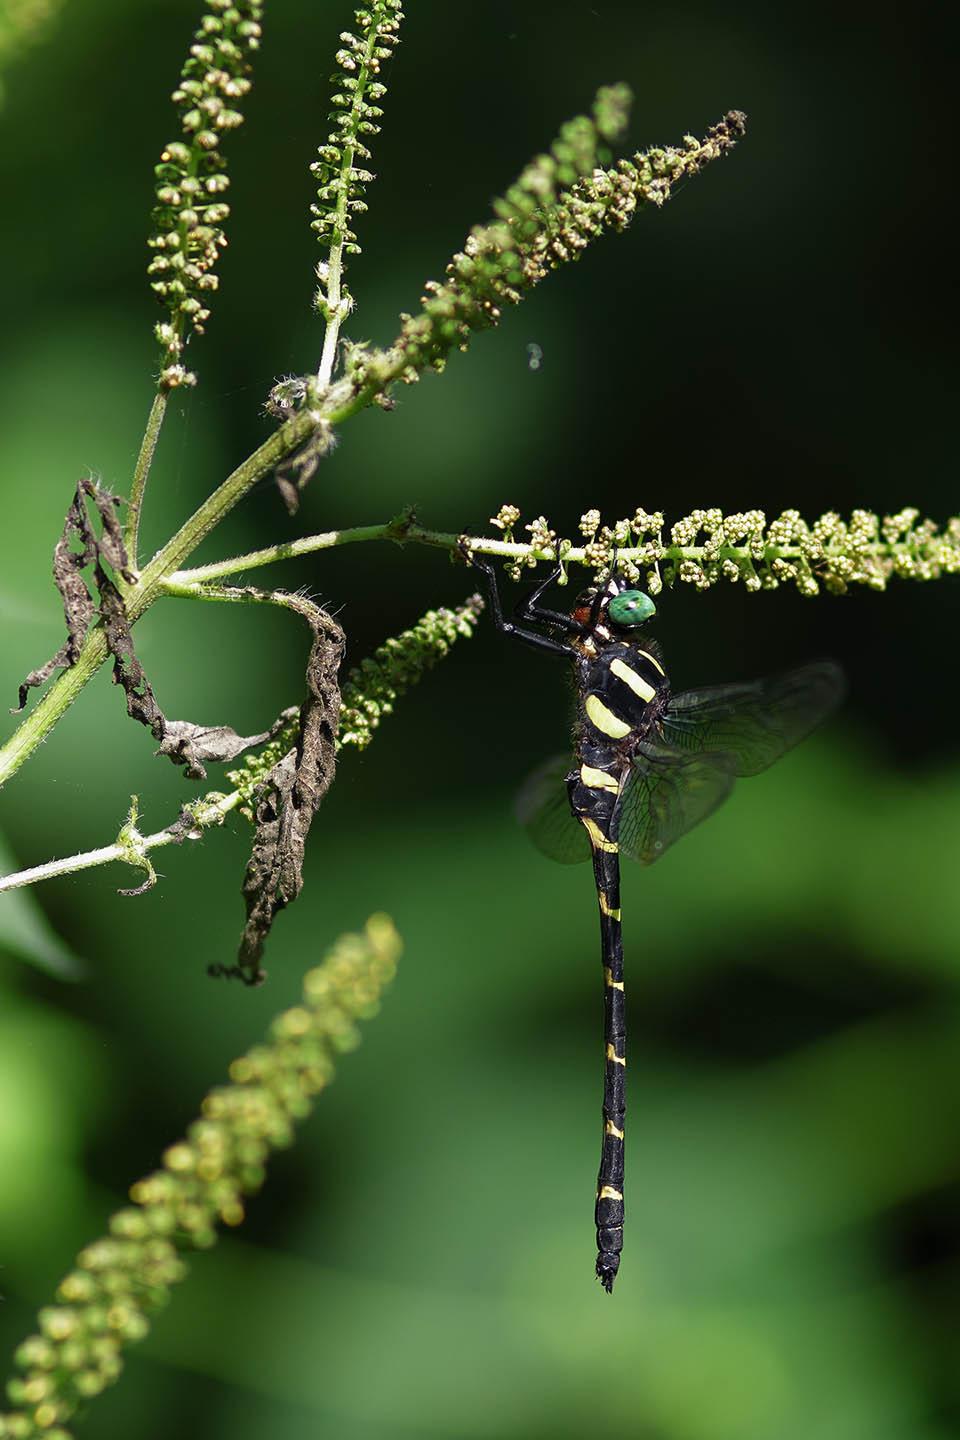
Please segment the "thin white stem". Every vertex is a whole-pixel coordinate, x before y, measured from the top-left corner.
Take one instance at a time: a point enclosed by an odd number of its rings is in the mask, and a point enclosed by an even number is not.
[[[183,834],[167,828],[148,836],[138,836],[134,842],[116,843],[25,869],[0,878],[0,893],[25,887],[40,881],[119,861],[135,865],[135,858],[154,849],[183,841]],[[243,795],[238,790],[215,799],[205,799],[190,808],[198,830],[204,830],[219,823],[243,801]],[[200,838],[189,833],[186,838]]]
[[[326,324],[322,353],[317,375],[317,386],[321,391],[330,384],[335,364],[340,328],[352,307],[352,302],[343,287],[344,253],[350,216],[350,184],[356,151],[355,138],[346,138],[340,162],[339,186],[333,224],[334,239],[329,249],[324,280],[326,313]],[[375,17],[371,24],[357,74],[350,111],[350,122],[345,131],[345,136],[356,136],[361,120],[371,65],[378,43],[378,27]]]
[[[165,588],[215,580],[280,561],[348,544],[387,540],[400,544],[411,542],[451,550],[459,545],[461,537],[451,532],[437,532],[404,522],[391,521],[386,524],[352,528],[306,536],[204,566],[174,572],[166,579]],[[553,553],[526,544],[483,537],[467,537],[471,553],[510,559],[525,559],[532,555],[538,560],[554,559]],[[574,548],[564,552],[564,562],[585,563],[585,550]],[[617,552],[628,559],[636,552],[626,549]]]

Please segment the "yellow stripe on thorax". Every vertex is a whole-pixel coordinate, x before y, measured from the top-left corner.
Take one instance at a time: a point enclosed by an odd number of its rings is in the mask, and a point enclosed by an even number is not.
[[[592,818],[580,816],[581,822],[587,831],[592,847],[608,853],[617,853],[619,849],[617,842],[609,840],[605,837],[597,823]]]
[[[631,726],[614,715],[602,701],[595,695],[589,693],[584,703],[584,707],[589,720],[596,729],[614,739],[622,739],[630,733]]]
[[[607,790],[616,793],[619,789],[619,782],[607,772],[600,769],[585,765],[580,766],[580,777],[583,784],[590,788]]]
[[[615,658],[610,664],[610,671],[627,685],[636,694],[645,702],[652,700],[656,694],[656,690],[635,670],[620,658]]]

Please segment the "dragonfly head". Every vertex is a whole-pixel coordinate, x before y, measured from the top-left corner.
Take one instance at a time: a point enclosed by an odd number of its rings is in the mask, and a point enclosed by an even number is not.
[[[601,623],[606,623],[621,631],[641,628],[656,616],[656,607],[649,595],[639,589],[631,588],[623,581],[614,575],[606,583],[597,613],[596,607],[597,599],[597,589],[586,590],[578,597],[573,617],[584,624],[588,624],[592,615]]]

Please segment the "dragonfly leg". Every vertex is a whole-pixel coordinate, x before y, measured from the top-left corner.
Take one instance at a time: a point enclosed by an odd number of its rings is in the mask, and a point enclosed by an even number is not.
[[[495,569],[489,562],[473,557],[471,562],[486,578],[490,604],[491,617],[497,630],[504,634],[520,640],[534,648],[569,658],[574,653],[569,645],[553,638],[528,629],[504,619],[500,598]]]
[[[514,614],[521,620],[531,620],[563,630],[571,634],[584,635],[587,628],[568,614],[537,605],[538,601],[548,587],[559,579],[563,572],[559,565],[551,572],[531,591],[517,603]]]

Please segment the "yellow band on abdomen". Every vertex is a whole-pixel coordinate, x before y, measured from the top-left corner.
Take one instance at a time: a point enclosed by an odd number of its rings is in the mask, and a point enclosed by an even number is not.
[[[625,683],[636,694],[645,702],[651,701],[656,696],[656,690],[636,671],[620,658],[615,658],[610,665],[610,672]]]
[[[617,853],[619,849],[617,842],[606,839],[598,825],[592,818],[580,816],[581,822],[587,831],[592,847],[608,853]]]
[[[587,716],[593,726],[602,733],[614,739],[621,739],[630,734],[631,726],[614,715],[602,701],[596,695],[590,694],[585,698],[584,706]]]
[[[607,772],[600,769],[585,765],[580,766],[580,777],[583,784],[590,788],[607,790],[616,793],[619,789],[619,782]]]

